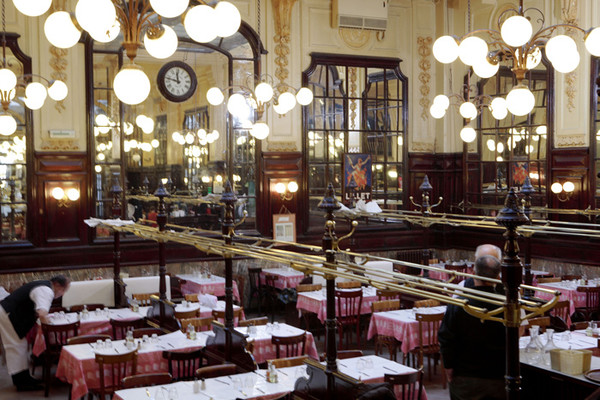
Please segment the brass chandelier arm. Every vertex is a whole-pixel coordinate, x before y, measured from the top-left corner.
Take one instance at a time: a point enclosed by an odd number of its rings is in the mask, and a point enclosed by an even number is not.
[[[155,25],[149,18],[157,14],[152,10],[148,0],[129,0],[129,2],[122,0],[112,0],[117,14],[117,18],[121,26],[124,38],[122,45],[126,52],[128,57],[132,63],[137,55],[137,51],[141,44],[140,40],[141,33],[144,28],[151,27]]]

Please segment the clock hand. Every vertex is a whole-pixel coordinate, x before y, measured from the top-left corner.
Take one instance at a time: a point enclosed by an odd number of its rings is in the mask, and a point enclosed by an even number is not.
[[[165,77],[166,81],[167,80],[173,81],[179,83],[179,81],[175,79],[169,77]]]
[[[177,83],[180,83],[179,78],[179,70],[176,70],[176,75]]]

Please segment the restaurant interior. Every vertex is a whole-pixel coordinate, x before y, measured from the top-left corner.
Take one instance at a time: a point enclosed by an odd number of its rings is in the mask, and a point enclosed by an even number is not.
[[[30,372],[42,381],[43,390],[20,395],[25,398],[96,398],[169,400],[181,398],[247,399],[400,398],[437,400],[451,398],[437,334],[447,307],[457,307],[485,323],[502,323],[506,330],[506,398],[600,398],[600,245],[600,4],[592,0],[2,0],[0,91],[0,285],[8,296],[24,284],[62,274],[71,281],[69,290],[52,304],[49,324],[38,322],[28,335]],[[477,278],[497,286],[499,294],[483,294],[463,286],[475,274],[476,248],[487,243],[502,249],[500,278]],[[0,400],[16,396],[3,360],[0,370]],[[484,301],[489,307],[474,307],[471,302]]]

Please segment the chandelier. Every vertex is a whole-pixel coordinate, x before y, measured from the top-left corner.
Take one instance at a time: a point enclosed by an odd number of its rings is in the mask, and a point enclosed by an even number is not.
[[[79,41],[83,28],[95,41],[107,43],[117,38],[121,31],[123,36],[122,46],[129,60],[114,77],[113,86],[116,95],[121,102],[132,105],[140,104],[148,97],[151,88],[149,79],[141,67],[134,62],[138,50],[142,45],[142,41],[147,52],[154,58],[163,59],[170,57],[177,49],[178,43],[177,35],[172,27],[162,23],[162,18],[170,19],[179,17],[189,37],[197,42],[204,43],[210,42],[216,38],[232,36],[239,28],[242,19],[239,11],[234,5],[226,1],[219,1],[214,8],[201,1],[202,4],[189,7],[190,0],[79,0],[73,13],[63,10],[55,11],[47,17],[44,26],[45,36],[51,44],[60,48],[70,48]],[[43,15],[50,7],[52,0],[13,0],[16,8],[25,15],[32,16]]]
[[[552,36],[559,30],[583,32],[586,50],[595,56],[600,56],[600,27],[586,31],[571,23],[558,24],[546,27],[544,15],[538,8],[523,8],[523,0],[519,0],[519,7],[506,10],[497,18],[500,31],[489,29],[470,30],[471,11],[469,0],[468,9],[469,32],[460,38],[448,35],[440,37],[433,44],[433,55],[440,63],[449,64],[459,58],[464,64],[472,68],[474,73],[481,78],[489,78],[495,75],[502,61],[510,61],[517,84],[509,91],[506,98],[498,97],[485,102],[496,119],[503,119],[509,110],[515,116],[524,116],[531,112],[535,103],[535,97],[523,81],[527,72],[537,66],[541,62],[543,48],[554,69],[562,73],[572,72],[579,65],[580,57],[575,41],[569,36],[563,34]],[[441,119],[449,105],[448,96],[440,95],[435,98],[430,111],[433,116]],[[467,121],[477,116],[477,106],[467,98],[461,106],[461,114]],[[539,25],[535,33],[531,20]],[[487,36],[487,41],[479,36]]]

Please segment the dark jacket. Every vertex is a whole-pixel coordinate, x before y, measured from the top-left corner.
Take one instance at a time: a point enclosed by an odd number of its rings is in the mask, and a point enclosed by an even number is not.
[[[34,281],[24,285],[17,289],[11,294],[1,301],[0,303],[8,315],[11,322],[20,339],[24,338],[35,324],[37,320],[37,315],[34,302],[30,299],[30,294],[33,289],[39,286],[46,286],[52,289],[52,285],[50,281]]]
[[[502,379],[505,373],[505,327],[501,322],[488,321],[482,322],[478,319],[466,313],[461,307],[454,305],[448,305],[438,335],[443,360],[445,368],[453,368],[453,376],[463,376],[485,378],[497,378]],[[474,300],[469,300],[469,305],[490,309],[496,308],[496,306]],[[487,286],[478,286],[473,288],[494,294],[494,288]]]

